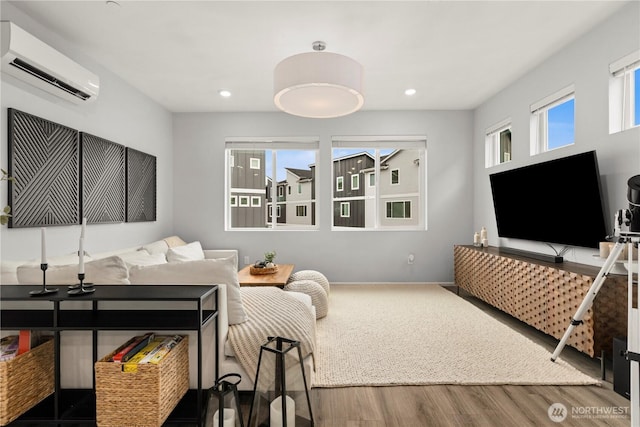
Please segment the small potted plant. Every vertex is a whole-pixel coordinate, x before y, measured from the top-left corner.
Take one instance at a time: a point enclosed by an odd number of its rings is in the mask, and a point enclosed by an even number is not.
[[[275,266],[274,262],[273,261],[276,256],[276,252],[275,250],[273,251],[269,251],[264,253],[264,257],[265,267],[270,268]]]
[[[256,261],[256,263],[250,267],[250,274],[271,274],[277,272],[277,267],[273,261],[276,255],[276,251],[269,251],[264,253],[264,260],[260,261]]]

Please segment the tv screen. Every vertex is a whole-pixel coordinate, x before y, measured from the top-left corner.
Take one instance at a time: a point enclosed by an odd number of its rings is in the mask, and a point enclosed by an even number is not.
[[[583,247],[597,248],[600,241],[604,241],[607,234],[602,201],[596,151],[578,154],[489,175],[499,237],[521,239]]]

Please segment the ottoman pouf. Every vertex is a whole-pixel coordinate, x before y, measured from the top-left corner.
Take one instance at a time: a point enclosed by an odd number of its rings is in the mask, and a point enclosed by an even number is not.
[[[293,281],[284,286],[284,291],[291,291],[303,293],[309,295],[312,300],[312,304],[316,310],[316,320],[326,316],[328,311],[328,297],[321,285],[314,281],[310,280],[296,280],[298,281]]]
[[[311,280],[316,282],[322,286],[328,296],[330,293],[330,285],[328,279],[321,273],[317,271],[313,270],[302,270],[294,273],[289,278],[288,282],[291,282],[301,280]]]

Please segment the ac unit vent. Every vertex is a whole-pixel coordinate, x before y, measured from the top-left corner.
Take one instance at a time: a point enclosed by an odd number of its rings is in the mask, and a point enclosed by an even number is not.
[[[0,42],[2,71],[39,88],[66,100],[78,104],[95,100],[99,94],[100,84],[99,77],[61,53],[11,22],[2,21]]]
[[[20,59],[16,58],[10,64],[48,83],[58,87],[66,92],[83,100],[90,98],[90,95],[63,82],[57,79],[53,76],[39,69]]]

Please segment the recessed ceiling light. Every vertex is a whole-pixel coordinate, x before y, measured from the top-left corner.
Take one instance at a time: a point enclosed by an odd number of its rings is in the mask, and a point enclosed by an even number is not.
[[[416,89],[411,88],[404,91],[405,95],[410,96],[412,96],[416,94]]]
[[[228,90],[219,90],[218,92],[220,96],[227,98],[231,96],[231,92]]]

